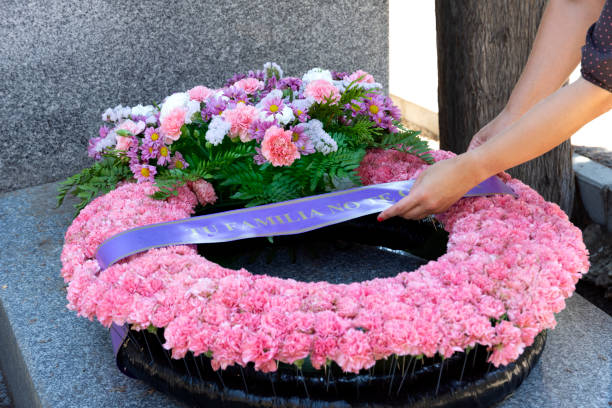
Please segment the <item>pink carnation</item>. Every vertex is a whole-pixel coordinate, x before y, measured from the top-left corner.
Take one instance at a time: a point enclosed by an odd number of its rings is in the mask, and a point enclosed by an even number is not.
[[[294,161],[300,157],[297,146],[291,140],[292,133],[276,126],[273,126],[266,130],[261,147],[262,156],[275,166],[290,166]]]
[[[195,194],[199,203],[202,205],[213,204],[216,202],[217,198],[214,188],[211,183],[203,179],[198,180],[190,183],[190,187]]]
[[[242,103],[238,103],[235,109],[229,109],[223,112],[222,116],[230,125],[230,137],[239,137],[242,142],[247,142],[252,139],[249,133],[249,129],[251,125],[259,116],[259,111],[256,107]]]
[[[255,78],[245,78],[235,82],[233,86],[237,87],[243,90],[248,94],[252,94],[259,90],[262,90],[264,86],[263,82],[258,80]]]
[[[164,117],[160,118],[161,125],[160,128],[161,131],[165,136],[164,140],[166,144],[170,144],[175,141],[179,139],[181,134],[181,127],[184,125],[187,112],[187,109],[183,107],[177,107],[172,110],[169,114]]]
[[[195,100],[200,102],[204,102],[210,96],[214,93],[214,91],[204,86],[199,85],[193,88],[188,91],[189,97],[191,100]]]
[[[305,96],[313,99],[317,102],[322,103],[326,102],[329,98],[333,102],[338,102],[340,99],[340,93],[338,89],[334,85],[327,81],[323,79],[319,79],[311,82],[307,85],[304,91]]]
[[[373,77],[373,76],[362,70],[358,70],[348,76],[348,78],[351,82],[354,81],[365,83],[374,83],[375,81]]]

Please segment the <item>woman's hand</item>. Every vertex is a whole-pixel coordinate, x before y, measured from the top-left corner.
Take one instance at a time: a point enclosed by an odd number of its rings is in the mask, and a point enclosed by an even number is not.
[[[462,197],[469,190],[487,177],[485,174],[480,174],[480,168],[474,161],[473,154],[467,153],[456,157],[438,162],[423,171],[416,180],[409,194],[398,202],[378,215],[378,220],[382,221],[395,216],[400,216],[407,219],[421,219],[429,215],[443,212]]]
[[[479,146],[496,135],[501,133],[507,129],[520,118],[520,114],[516,114],[505,108],[501,113],[476,133],[473,137],[467,149],[471,150]]]

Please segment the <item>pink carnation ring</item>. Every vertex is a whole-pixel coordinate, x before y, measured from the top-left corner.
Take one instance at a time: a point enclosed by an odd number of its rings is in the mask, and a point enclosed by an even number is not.
[[[579,278],[588,270],[588,257],[580,232],[557,205],[549,203],[522,182],[504,176],[519,197],[497,196],[463,199],[437,218],[449,234],[446,254],[412,272],[403,272],[394,277],[347,284],[296,281],[225,268],[200,256],[194,246],[166,247],[131,256],[101,272],[94,257],[97,246],[113,235],[132,227],[190,217],[198,199],[187,187],[181,187],[178,195],[164,202],[148,198],[155,188],[149,183],[125,184],[89,204],[68,229],[62,254],[62,274],[68,285],[68,307],[87,319],[97,318],[104,326],[129,324],[135,331],[155,327],[164,329],[165,347],[177,359],[189,353],[209,356],[214,370],[253,363],[256,370],[274,372],[280,363],[297,364],[307,357],[314,368],[325,368],[332,360],[345,371],[357,373],[390,356],[449,356],[480,344],[489,348],[489,361],[496,367],[514,362],[541,331],[556,326],[554,314],[563,309]],[[427,165],[413,155],[395,151],[372,150],[367,154],[358,170],[364,185],[415,178]],[[437,150],[433,155],[436,160],[448,159],[453,154]]]

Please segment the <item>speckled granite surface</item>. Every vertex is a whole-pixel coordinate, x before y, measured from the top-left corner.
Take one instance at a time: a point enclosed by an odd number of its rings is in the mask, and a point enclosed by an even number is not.
[[[12,401],[7,389],[1,370],[0,372],[0,408],[12,408]]]
[[[157,101],[171,93],[187,89],[199,84],[218,86],[233,73],[260,68],[266,61],[276,61],[290,74],[299,74],[315,66],[339,70],[363,69],[372,73],[382,84],[388,81],[388,0],[375,1],[356,0],[283,2],[239,0],[227,1],[151,0],[128,2],[116,0],[94,1],[3,0],[1,4],[0,35],[0,120],[3,124],[0,140],[4,150],[0,163],[0,192],[57,180],[78,171],[89,163],[85,150],[88,138],[96,134],[101,111],[119,103],[132,105]]]
[[[138,382],[121,375],[115,367],[107,330],[97,323],[78,317],[66,308],[64,283],[60,275],[59,256],[65,231],[71,220],[72,208],[67,206],[52,211],[56,184],[47,184],[0,195],[0,221],[3,225],[3,233],[0,237],[0,347],[14,333],[15,349],[2,349],[18,355],[27,371],[22,377],[32,383],[30,388],[21,385],[23,390],[37,393],[29,406],[60,407],[169,407],[182,405]],[[567,302],[567,308],[557,315],[558,327],[549,333],[546,347],[540,361],[520,388],[498,407],[506,408],[531,407],[545,408],[606,407],[612,399],[612,318],[575,293]],[[20,368],[15,364],[11,367],[2,366],[9,383]],[[1,330],[4,316],[12,333]],[[25,399],[23,394],[18,396],[13,393],[14,400]]]

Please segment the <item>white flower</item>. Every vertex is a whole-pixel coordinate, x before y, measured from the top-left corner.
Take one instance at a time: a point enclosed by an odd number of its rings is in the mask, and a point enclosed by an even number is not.
[[[98,141],[94,149],[97,152],[101,152],[105,149],[113,146],[116,145],[117,140],[116,139],[117,135],[114,130],[111,130],[106,136],[106,137]]]
[[[127,107],[123,107],[122,105],[117,105],[114,109],[117,115],[117,120],[128,118],[131,113],[131,108],[126,106]]]
[[[156,113],[156,109],[154,106],[150,105],[143,106],[142,103],[131,108],[131,115],[134,116],[143,116],[147,117],[152,116]]]
[[[117,115],[115,111],[111,108],[108,108],[103,112],[102,117],[102,121],[109,122],[113,122],[117,121]]]
[[[313,144],[316,150],[326,155],[327,154],[337,151],[338,147],[336,141],[328,134],[327,134],[323,128],[323,124],[317,119],[313,119],[303,124],[305,134],[309,137]]]
[[[223,139],[228,133],[230,129],[231,125],[227,122],[220,116],[214,116],[205,135],[205,139],[213,145],[217,145],[221,143]]]
[[[188,124],[192,123],[193,117],[196,112],[200,112],[200,102],[195,100],[190,100],[187,105],[187,110],[185,118],[185,123]]]
[[[285,105],[281,112],[276,114],[275,115],[275,116],[280,124],[284,125],[294,120],[295,118],[293,112],[293,111],[289,106]]]
[[[294,99],[292,103],[291,101],[292,106],[296,108],[298,110],[303,112],[307,112],[308,110],[314,103],[315,102],[313,98],[305,98],[303,99]]]
[[[315,80],[323,79],[331,83],[333,83],[331,72],[328,70],[324,70],[320,68],[314,68],[305,73],[302,79],[303,85],[304,86],[311,82]]]
[[[190,100],[188,92],[181,92],[179,93],[175,93],[167,97],[164,101],[161,107],[160,122],[173,110],[180,107],[187,107]]]
[[[279,65],[273,62],[268,62],[264,64],[263,69],[265,77],[265,79],[267,79],[273,76],[274,76],[278,79],[282,78],[283,76],[283,71]]]

